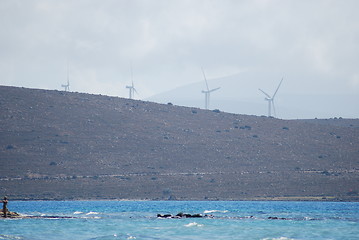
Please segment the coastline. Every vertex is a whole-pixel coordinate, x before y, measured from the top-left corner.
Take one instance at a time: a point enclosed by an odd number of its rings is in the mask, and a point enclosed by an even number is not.
[[[196,201],[200,202],[215,201],[269,201],[267,202],[276,201],[303,202],[310,202],[308,201],[317,202],[359,202],[359,196],[353,196],[349,197],[347,196],[343,197],[329,196],[277,196],[273,197],[254,197],[238,199],[222,199],[218,198],[214,199],[177,199],[173,200],[173,199],[169,200],[165,199],[138,199],[116,198],[75,198],[71,199],[61,198],[15,198],[10,201],[140,201],[166,201],[164,202],[171,201]]]

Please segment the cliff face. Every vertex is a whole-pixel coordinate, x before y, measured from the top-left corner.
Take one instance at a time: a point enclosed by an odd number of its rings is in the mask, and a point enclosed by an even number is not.
[[[233,114],[112,97],[78,93],[30,89],[0,86],[0,193],[14,199],[164,199],[193,200],[218,199],[229,200],[262,199],[295,199],[299,198],[359,200],[359,119],[301,120],[282,120],[272,118]]]

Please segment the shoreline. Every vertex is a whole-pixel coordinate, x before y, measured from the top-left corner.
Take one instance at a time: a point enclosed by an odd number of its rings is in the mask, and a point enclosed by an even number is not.
[[[207,200],[199,199],[178,199],[174,200],[158,199],[132,199],[110,198],[76,198],[72,199],[60,198],[47,199],[43,198],[36,199],[24,198],[15,198],[10,201],[124,201],[122,202],[131,201],[152,201],[156,202],[161,201],[167,202],[168,201],[194,201],[203,202],[214,201],[212,202],[219,201],[269,201],[267,202],[276,201],[302,202],[359,202],[359,196],[346,197],[326,196],[302,196],[304,197],[291,196],[287,197],[280,196],[276,197],[257,197],[238,199],[205,199]]]

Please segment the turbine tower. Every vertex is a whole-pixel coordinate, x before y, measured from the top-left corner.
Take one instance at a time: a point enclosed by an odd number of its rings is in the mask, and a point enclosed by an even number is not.
[[[202,93],[206,94],[205,95],[205,109],[208,109],[209,107],[210,97],[210,93],[215,91],[219,89],[220,89],[220,87],[213,89],[210,90],[208,84],[203,68],[202,67],[202,71],[206,85],[207,90],[202,90]]]
[[[66,91],[70,91],[69,75],[69,65],[67,62],[67,84],[62,84],[61,87],[65,87],[64,88],[65,93]]]
[[[137,92],[134,86],[133,78],[133,74],[132,65],[131,66],[131,79],[132,85],[130,86],[126,86],[127,89],[129,89],[129,99],[133,99],[135,91],[137,94]]]
[[[263,90],[259,89],[266,97],[265,98],[266,101],[268,101],[268,117],[271,117],[272,116],[271,111],[271,107],[273,107],[274,117],[276,117],[275,105],[274,104],[274,99],[280,87],[283,80],[283,78],[282,78],[276,90],[273,95],[274,96],[271,96],[265,92]]]

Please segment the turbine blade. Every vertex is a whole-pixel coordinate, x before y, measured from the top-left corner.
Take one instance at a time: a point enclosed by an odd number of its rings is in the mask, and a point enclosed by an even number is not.
[[[268,95],[270,94],[268,94],[262,90],[260,88],[259,90],[263,93],[269,98],[272,98]]]
[[[221,88],[219,87],[211,90],[208,91],[211,92],[215,91]]]
[[[206,78],[205,73],[203,69],[204,68],[200,68],[202,69],[202,71],[206,85],[207,89],[208,92],[209,90],[209,88],[208,83]]]
[[[274,98],[278,91],[282,83],[283,79],[284,78],[282,78],[274,94],[272,98],[274,99]]]

